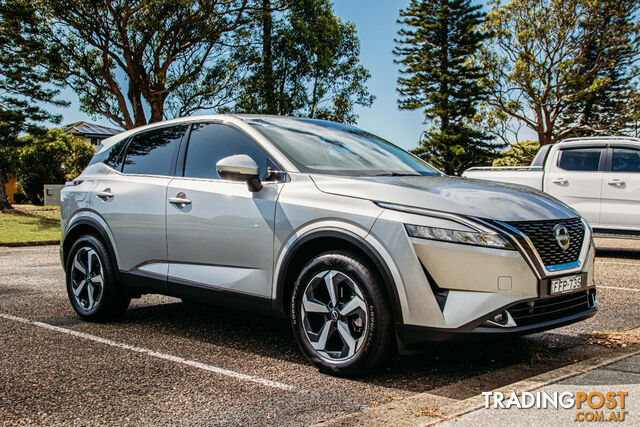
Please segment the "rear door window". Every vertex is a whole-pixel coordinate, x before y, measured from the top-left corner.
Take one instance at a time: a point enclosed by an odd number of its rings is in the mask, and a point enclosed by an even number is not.
[[[128,174],[159,175],[166,176],[172,176],[175,169],[175,163],[180,143],[188,127],[187,125],[181,125],[177,126],[172,126],[155,129],[135,135],[129,144],[127,148],[122,172]]]
[[[568,149],[562,150],[558,163],[558,167],[564,170],[571,171],[589,171],[594,172],[599,170],[600,158],[602,154],[602,148],[585,148],[583,149]]]

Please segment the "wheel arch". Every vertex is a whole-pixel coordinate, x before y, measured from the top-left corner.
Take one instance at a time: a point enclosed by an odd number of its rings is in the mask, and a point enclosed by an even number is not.
[[[402,323],[402,312],[400,301],[392,274],[387,264],[377,250],[368,242],[360,238],[345,232],[337,230],[317,230],[308,233],[296,240],[286,253],[280,265],[276,282],[276,297],[273,303],[273,310],[276,315],[287,317],[291,294],[297,275],[307,262],[314,256],[332,249],[337,249],[341,250],[348,249],[365,256],[376,270],[383,282],[385,293],[390,303],[394,323]]]
[[[84,216],[73,220],[72,224],[66,232],[64,239],[61,244],[62,252],[62,260],[63,268],[66,273],[66,267],[68,260],[69,253],[75,241],[81,236],[87,234],[93,234],[98,236],[105,245],[110,256],[116,272],[118,271],[117,260],[116,254],[111,240],[107,231],[99,221],[91,217]]]

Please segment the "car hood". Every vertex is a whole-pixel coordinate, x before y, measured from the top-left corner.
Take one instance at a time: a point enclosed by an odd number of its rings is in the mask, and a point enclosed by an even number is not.
[[[560,219],[580,216],[575,211],[556,199],[530,187],[496,182],[446,176],[363,177],[350,177],[323,175],[310,176],[319,190],[326,193],[390,203],[482,218],[503,221],[518,221]]]

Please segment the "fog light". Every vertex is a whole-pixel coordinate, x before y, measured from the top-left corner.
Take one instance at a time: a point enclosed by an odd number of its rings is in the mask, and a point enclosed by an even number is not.
[[[490,319],[486,320],[485,324],[486,326],[511,327],[517,326],[515,322],[509,312],[505,310],[505,311],[499,313]]]
[[[508,321],[508,315],[506,311],[504,311],[493,317],[492,321],[501,325],[505,325]]]

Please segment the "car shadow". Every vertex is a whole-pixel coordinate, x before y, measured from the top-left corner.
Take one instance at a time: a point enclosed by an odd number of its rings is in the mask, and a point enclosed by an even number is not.
[[[525,337],[474,342],[441,343],[426,345],[415,355],[396,357],[386,368],[374,373],[354,380],[392,389],[420,392],[443,388],[471,378],[489,374],[483,381],[484,391],[559,367],[572,361],[561,355],[566,351],[585,343],[585,336],[573,336],[548,333],[543,333]],[[204,343],[297,364],[309,364],[298,349],[287,320],[223,308],[178,302],[166,304],[132,307],[121,322],[128,324],[137,324],[153,330],[169,330],[171,335],[200,341]],[[440,394],[455,398],[463,398],[478,394],[478,390],[454,391],[445,390]],[[498,378],[490,374],[506,368],[510,371],[508,378]]]

